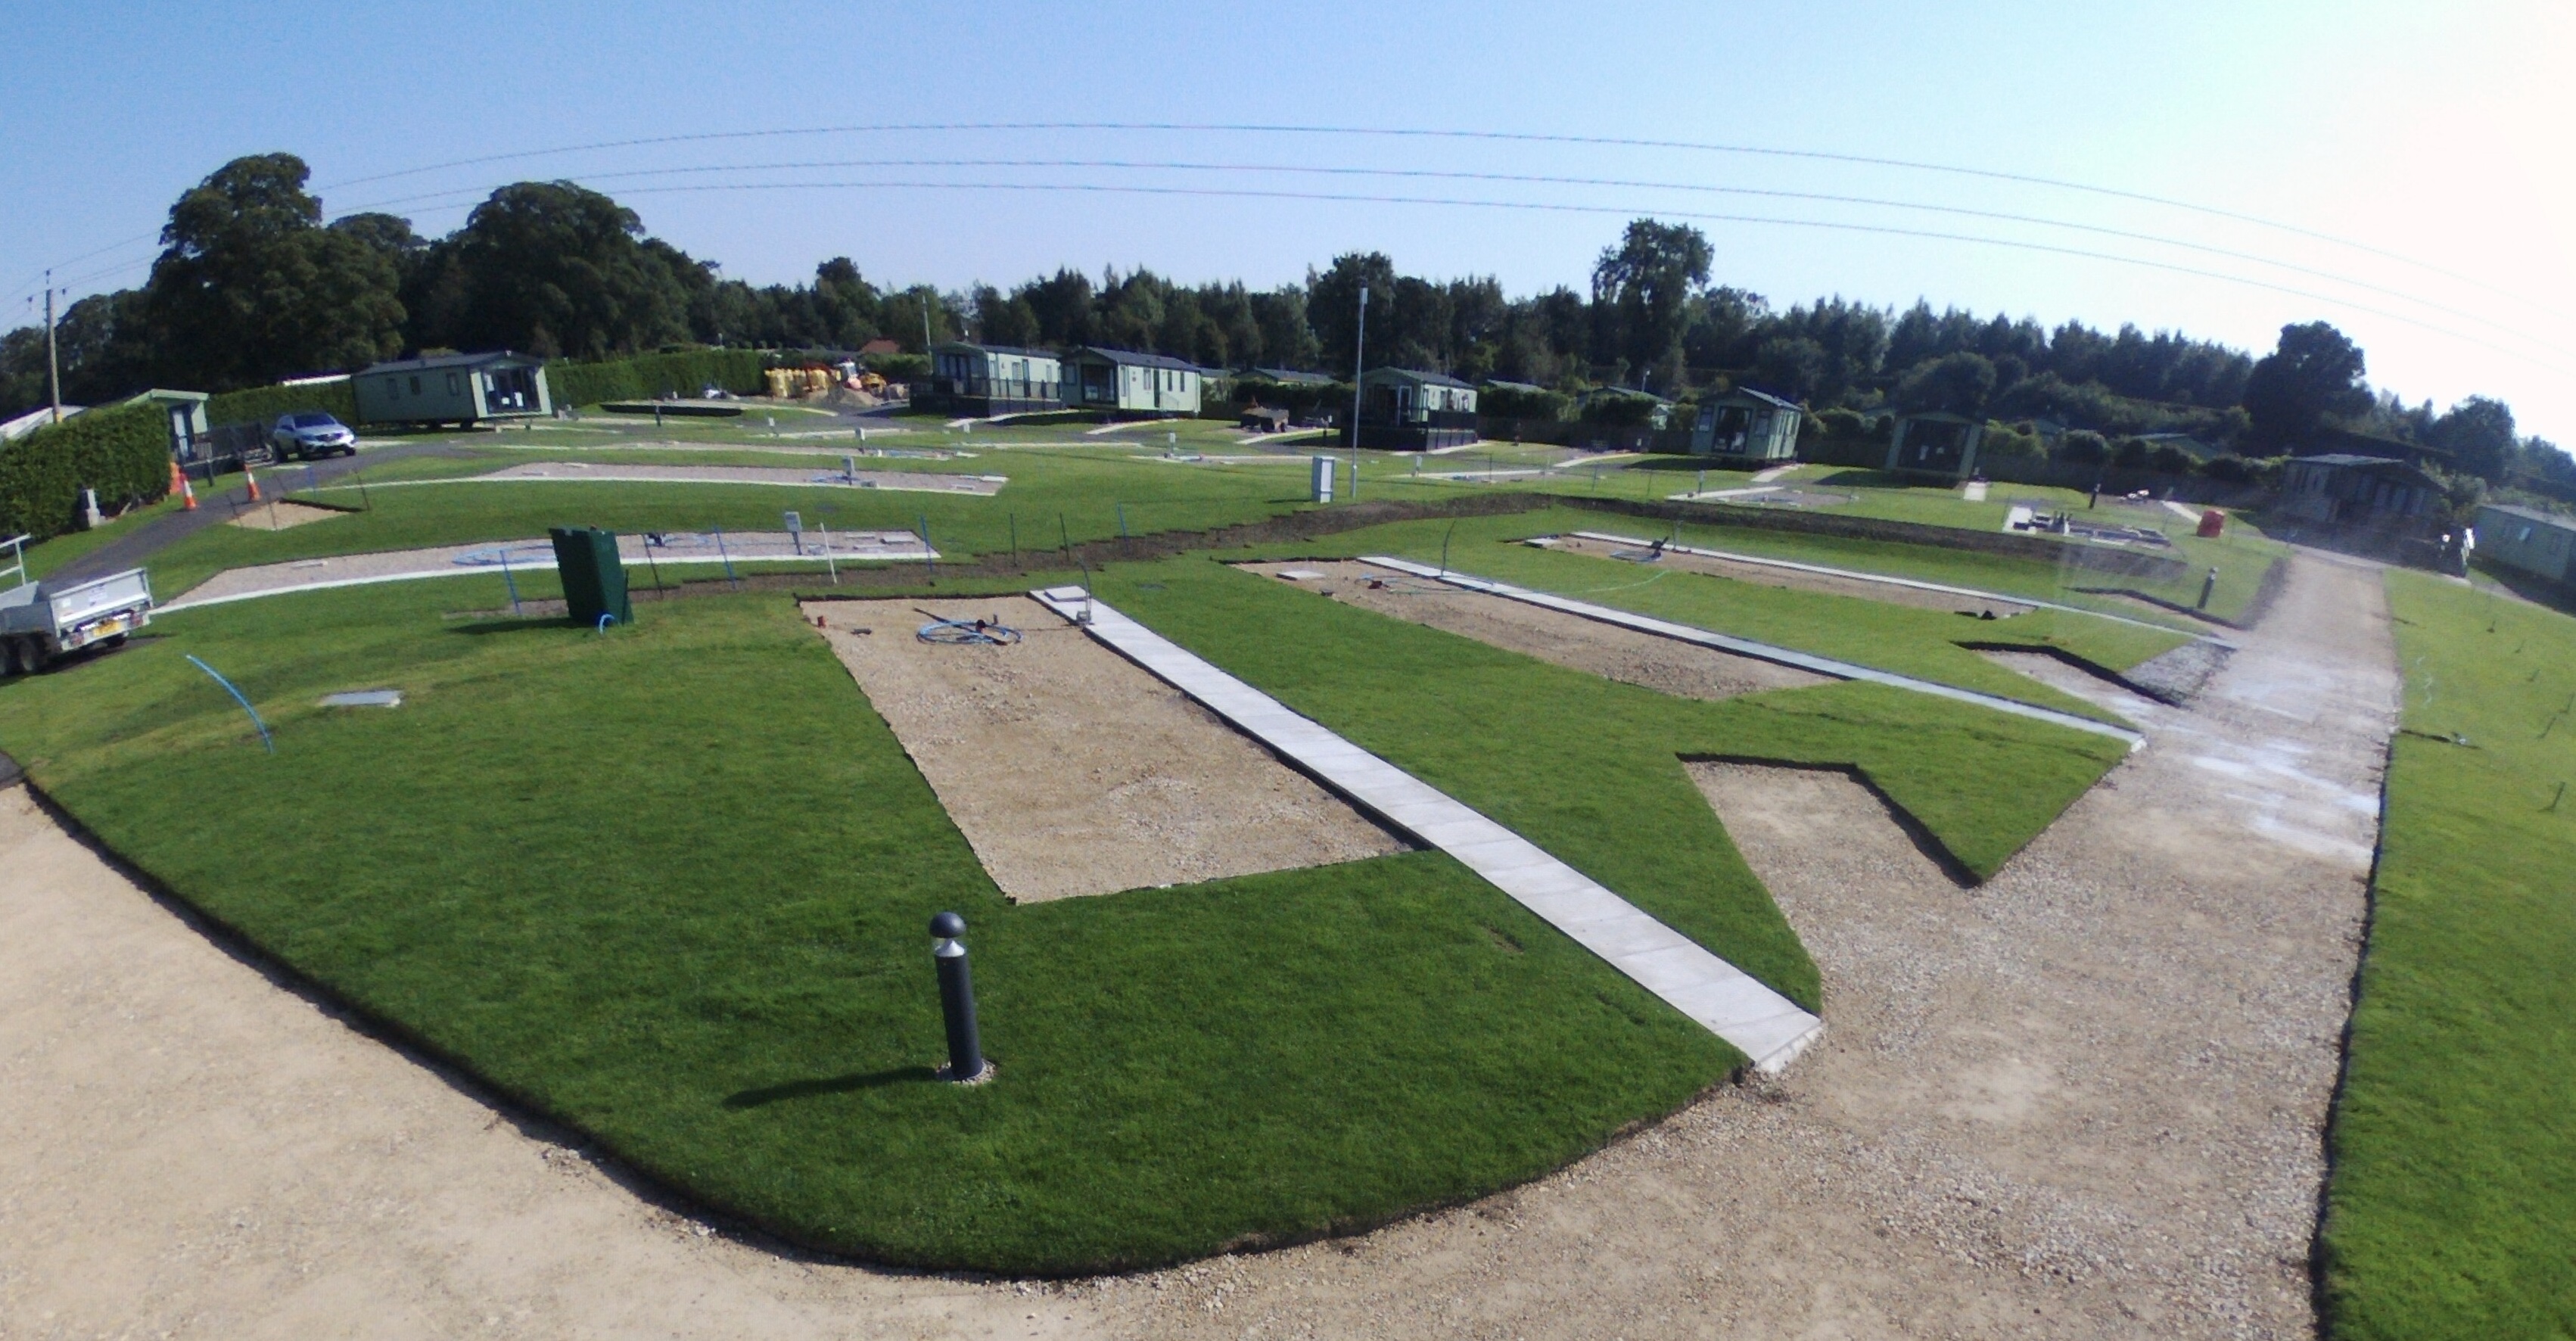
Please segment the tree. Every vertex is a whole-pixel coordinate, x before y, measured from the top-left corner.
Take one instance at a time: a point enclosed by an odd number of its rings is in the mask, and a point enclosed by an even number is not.
[[[1828,357],[1824,348],[1813,339],[1773,337],[1760,345],[1752,372],[1751,384],[1775,395],[1803,402],[1812,398],[1825,375]]]
[[[2431,424],[2427,437],[2428,444],[2448,452],[2454,468],[2492,483],[2503,483],[2515,463],[2520,445],[2511,408],[2499,400],[2473,396],[2459,403]]]
[[[2332,325],[2323,321],[2283,326],[2276,350],[2255,364],[2246,379],[2242,403],[2249,417],[2250,436],[2256,445],[2268,448],[2285,448],[2317,432],[2329,415],[2354,415],[2371,406],[2363,351]]]
[[[1981,420],[1997,386],[1997,371],[1993,363],[1980,354],[1962,351],[1919,363],[1904,374],[1893,397],[1898,408],[1911,412],[1941,411]]]
[[[991,285],[977,285],[973,291],[978,339],[983,343],[1023,347],[1035,344],[1039,337],[1039,324],[1036,314],[1024,298],[1006,296]]]
[[[464,348],[514,348],[552,357],[600,358],[687,339],[693,296],[715,286],[711,269],[665,243],[645,238],[639,217],[607,196],[567,182],[513,184],[496,190],[440,248],[445,272],[436,282],[449,290],[434,299],[440,330],[424,333],[424,341]]]
[[[310,170],[294,155],[280,153],[235,158],[174,203],[147,287],[157,373],[174,382],[216,390],[259,384],[300,373],[350,368],[400,352],[405,317],[396,262],[359,234],[323,229],[320,202],[303,189]]]
[[[1393,343],[1386,339],[1389,301],[1395,296],[1396,276],[1391,260],[1381,252],[1341,254],[1321,275],[1310,271],[1307,282],[1307,312],[1319,344],[1324,368],[1340,377],[1353,367],[1358,353],[1359,291],[1364,284],[1370,292],[1373,315],[1367,349],[1378,351],[1370,366],[1384,366]]]
[[[1614,346],[1632,367],[1643,369],[1674,362],[1688,323],[1690,299],[1708,279],[1714,252],[1704,234],[1690,225],[1667,225],[1648,218],[1629,222],[1620,245],[1603,251],[1594,268],[1593,289],[1595,306],[1607,306],[1613,314]],[[1669,396],[1684,390],[1678,385],[1656,388]]]

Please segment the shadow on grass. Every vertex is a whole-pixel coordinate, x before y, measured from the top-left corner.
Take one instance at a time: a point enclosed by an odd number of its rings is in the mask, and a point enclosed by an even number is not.
[[[740,1091],[726,1098],[722,1105],[729,1109],[750,1109],[788,1100],[864,1090],[905,1083],[936,1083],[938,1078],[935,1068],[915,1066],[832,1077],[800,1080]]]
[[[1919,482],[1883,470],[1855,468],[1841,470],[1813,482],[1818,485],[1858,488],[1900,489]]]

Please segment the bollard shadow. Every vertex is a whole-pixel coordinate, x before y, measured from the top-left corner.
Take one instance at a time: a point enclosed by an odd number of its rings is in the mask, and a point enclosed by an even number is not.
[[[726,1098],[722,1105],[729,1109],[750,1109],[788,1100],[864,1090],[905,1083],[938,1083],[938,1073],[934,1067],[912,1066],[874,1072],[793,1081],[740,1091]]]

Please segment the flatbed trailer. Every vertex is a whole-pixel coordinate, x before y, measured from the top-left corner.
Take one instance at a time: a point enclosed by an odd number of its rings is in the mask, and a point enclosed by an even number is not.
[[[25,580],[22,537],[0,542],[0,581],[14,574],[18,585],[0,591],[0,676],[37,673],[64,656],[91,646],[118,646],[133,632],[149,624],[153,601],[147,572],[139,568],[79,583]]]

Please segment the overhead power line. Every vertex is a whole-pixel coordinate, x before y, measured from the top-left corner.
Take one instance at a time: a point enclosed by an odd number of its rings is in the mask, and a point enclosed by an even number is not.
[[[343,180],[326,189],[508,161],[608,150],[749,139],[860,134],[1098,131],[1148,133],[1220,133],[1434,139],[1688,151],[1889,168],[2045,187],[2159,206],[2286,232],[2384,257],[2521,300],[2521,295],[2421,259],[2338,235],[2245,212],[2162,195],[2043,175],[1873,155],[1705,141],[1481,130],[1262,123],[1123,121],[1001,121],[880,123],[693,133],[603,141],[479,156]]]
[[[2562,372],[2571,370],[2519,350],[2399,312],[2260,279],[2175,263],[2045,243],[1886,225],[1705,212],[1658,210],[1634,206],[1214,187],[1163,187],[1127,184],[991,182],[877,181],[851,182],[728,183],[634,188],[627,195],[800,190],[903,190],[1041,192],[1296,200],[1324,202],[1418,205],[1586,214],[1609,214],[1814,229],[1950,241],[2123,264],[2262,289],[2384,317]]]
[[[1273,164],[1217,163],[1171,160],[1074,159],[912,158],[831,160],[631,169],[582,174],[578,180],[589,183],[724,172],[785,171],[861,168],[1006,168],[1208,172],[1380,177],[1661,190],[1844,204],[1932,213],[2060,229],[2166,246],[2257,264],[2382,294],[2545,346],[2551,343],[2544,337],[2417,294],[2344,274],[2255,253],[2153,233],[2017,213],[1876,197],[1683,182],[1455,170]],[[409,202],[393,200],[364,208],[379,209]]]

